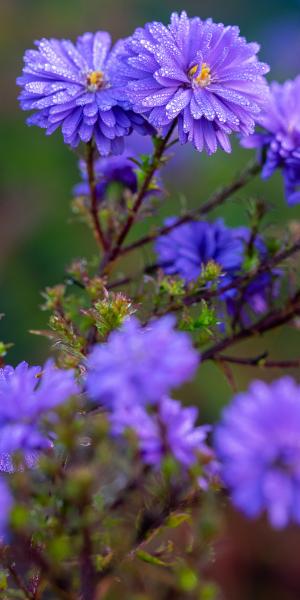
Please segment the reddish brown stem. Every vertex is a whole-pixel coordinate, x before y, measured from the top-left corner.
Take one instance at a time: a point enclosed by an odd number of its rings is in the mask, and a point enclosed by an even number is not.
[[[93,227],[95,238],[98,244],[106,253],[109,249],[109,245],[107,240],[102,229],[99,218],[98,210],[98,206],[96,184],[94,165],[94,148],[93,143],[91,140],[87,145],[87,169],[88,179],[90,191],[90,211]]]
[[[270,368],[291,369],[300,367],[300,359],[294,360],[265,360],[266,353],[257,357],[243,358],[221,354],[218,355],[218,359],[224,362],[238,365],[255,367],[266,368]]]
[[[276,309],[268,314],[258,321],[249,327],[242,329],[238,332],[231,335],[221,340],[210,348],[202,353],[202,362],[209,360],[214,360],[227,348],[239,342],[257,335],[261,335],[290,321],[295,317],[300,315],[300,290],[298,290],[294,296],[288,300],[286,306],[280,309]]]
[[[261,166],[256,162],[250,164],[232,183],[216,191],[206,203],[205,203],[199,208],[183,215],[173,223],[171,225],[165,226],[121,249],[119,254],[125,254],[153,241],[159,237],[167,234],[181,225],[182,225],[208,213],[223,203],[233,194],[243,187],[255,176],[260,172]]]
[[[165,138],[161,138],[157,143],[156,149],[142,185],[137,195],[132,209],[128,215],[128,217],[118,236],[114,246],[105,258],[101,267],[102,271],[106,269],[108,265],[114,261],[122,251],[122,246],[131,228],[135,221],[140,208],[145,197],[149,189],[149,186],[159,165],[164,152],[173,133],[177,122],[175,120]]]

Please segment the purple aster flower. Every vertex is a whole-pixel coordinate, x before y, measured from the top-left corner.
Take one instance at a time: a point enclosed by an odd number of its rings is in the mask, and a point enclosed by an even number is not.
[[[94,164],[94,169],[96,181],[96,187],[97,197],[99,202],[104,199],[108,186],[112,183],[119,183],[123,187],[129,190],[134,194],[137,190],[137,176],[135,172],[136,165],[130,160],[129,155],[124,155],[118,156],[113,156],[106,158],[98,158]],[[85,161],[80,160],[79,165],[81,176],[83,181],[75,186],[73,191],[76,196],[89,196],[90,192],[86,163]]]
[[[268,307],[270,299],[278,293],[278,287],[275,283],[281,273],[277,270],[262,274],[254,278],[243,291],[243,306],[240,307],[238,292],[234,287],[234,279],[241,275],[247,247],[251,234],[250,230],[246,227],[230,228],[225,225],[221,218],[213,222],[195,221],[184,224],[172,230],[166,235],[161,237],[156,241],[155,248],[159,258],[159,264],[166,274],[179,276],[187,283],[197,279],[204,267],[212,260],[222,267],[222,276],[219,283],[220,288],[232,284],[232,288],[228,289],[221,297],[226,300],[229,313],[234,316],[239,306],[240,313],[239,318],[246,322],[247,318],[247,304],[256,313],[264,312]],[[255,241],[254,245],[261,261],[267,257],[267,250],[262,239],[258,236]],[[178,219],[169,217],[165,224],[171,225]]]
[[[202,269],[209,261],[213,260],[222,267],[225,276],[236,272],[240,269],[243,256],[243,240],[240,234],[240,228],[236,230],[227,227],[221,218],[212,223],[201,221],[194,221],[178,226],[156,241],[155,248],[159,258],[159,264],[167,275],[178,275],[187,282],[197,279]],[[178,220],[175,216],[164,221],[166,226],[172,225]],[[222,285],[227,284],[222,277]]]
[[[156,412],[148,413],[140,404],[134,404],[126,408],[116,406],[111,415],[112,431],[116,434],[122,434],[126,428],[133,429],[137,436],[143,461],[148,465],[159,466],[165,455],[170,454],[181,464],[185,467],[189,467],[197,461],[197,454],[203,453],[207,454],[208,448],[205,444],[207,434],[211,428],[207,426],[194,426],[199,412],[196,407],[184,408],[180,402],[165,396],[158,403]]]
[[[100,31],[94,34],[86,33],[77,39],[76,45],[69,40],[45,39],[36,42],[37,50],[29,50],[25,52],[23,75],[16,81],[23,89],[20,95],[21,109],[36,111],[28,120],[28,125],[37,125],[47,130],[47,134],[53,133],[57,128],[61,127],[65,142],[73,147],[77,146],[80,141],[87,143],[94,138],[100,155],[118,154],[123,152],[123,139],[134,129],[142,134],[149,133],[149,127],[141,116],[132,112],[122,90],[122,83],[119,78],[118,57],[122,42],[117,43],[111,50],[111,39],[108,33]]]
[[[136,318],[127,319],[120,330],[114,331],[110,336],[107,343],[96,345],[87,360],[87,392],[91,399],[111,409],[120,405],[127,407],[149,403],[155,403],[172,388],[179,386],[193,376],[199,363],[199,358],[188,335],[174,330],[175,318],[168,316],[151,322],[147,327],[142,327]]]
[[[52,447],[52,443],[42,426],[42,419],[57,407],[79,391],[72,370],[61,370],[56,368],[53,361],[49,360],[43,368],[37,367],[29,367],[26,362],[22,362],[15,368],[8,366],[0,370],[0,470],[7,471],[14,471],[13,459],[12,455],[17,452],[23,453],[26,464],[31,467],[35,464],[38,454],[42,450],[46,450]]]
[[[13,503],[13,499],[10,491],[8,486],[3,477],[0,480],[0,541],[1,543],[1,538],[5,537],[7,530],[8,522]]]
[[[251,384],[248,391],[237,395],[230,406],[225,409],[222,421],[216,428],[215,437],[215,444],[222,466],[222,476],[231,493],[232,503],[249,517],[257,517],[265,510],[273,527],[282,528],[292,521],[300,524],[300,387],[291,377],[284,377],[269,384],[261,381],[256,381]]]
[[[133,134],[130,139],[130,143],[126,145],[124,153],[120,156],[100,157],[94,161],[94,170],[96,181],[96,190],[98,201],[101,202],[104,198],[110,184],[117,183],[125,190],[129,190],[132,194],[136,193],[138,188],[137,165],[134,161],[138,160],[140,154],[150,154],[152,151],[151,139],[141,136],[137,134]],[[80,160],[79,165],[82,181],[74,187],[73,192],[76,196],[89,196],[90,192],[88,180],[87,166],[85,160]],[[159,176],[158,170],[152,182],[151,188],[148,192],[147,196],[157,195],[162,192],[163,186]]]
[[[288,205],[293,205],[300,202],[300,75],[293,81],[288,81],[281,85],[275,82],[270,85],[271,92],[268,103],[258,119],[258,124],[263,128],[263,132],[259,132],[241,141],[244,147],[255,147],[265,151],[266,155],[262,173],[263,178],[269,178],[276,169],[282,169]]]
[[[157,22],[149,23],[143,28],[137,29],[132,37],[126,40],[124,46],[124,67],[120,75],[128,78],[128,97],[135,111],[146,116],[153,126],[167,130],[177,117],[180,143],[192,142],[198,151],[206,150],[207,154],[213,154],[220,145],[227,153],[231,150],[228,135],[235,131],[247,135],[251,134],[268,91],[264,75],[270,69],[267,65],[258,61],[256,55],[260,47],[255,43],[247,43],[245,39],[239,36],[239,28],[214,23],[211,19],[203,21],[199,18],[189,18],[184,11],[179,15],[173,12],[169,27]]]

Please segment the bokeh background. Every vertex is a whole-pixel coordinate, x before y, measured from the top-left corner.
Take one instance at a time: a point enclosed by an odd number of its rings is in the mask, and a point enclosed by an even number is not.
[[[171,11],[185,9],[192,15],[208,16],[228,24],[238,24],[243,35],[262,44],[261,58],[271,65],[270,79],[284,80],[300,73],[300,0],[188,0],[47,0],[1,0],[0,9],[1,112],[0,117],[0,312],[6,315],[0,322],[0,340],[15,343],[9,354],[9,361],[13,363],[23,359],[40,363],[49,351],[49,345],[41,338],[32,336],[28,330],[46,327],[47,315],[38,309],[41,302],[40,292],[47,285],[56,284],[64,278],[64,269],[73,257],[89,256],[95,251],[94,244],[84,226],[72,222],[70,207],[72,186],[78,181],[77,158],[63,143],[59,133],[47,139],[42,130],[26,127],[24,114],[18,108],[15,80],[21,71],[23,50],[32,46],[33,40],[45,36],[74,38],[83,32],[99,29],[110,30],[114,38],[127,35],[147,20],[168,20]],[[295,557],[300,552],[300,537],[297,529],[283,534],[271,533],[265,524],[250,525],[233,513],[228,518],[226,535],[217,547],[216,562],[213,574],[221,584],[227,600],[295,600],[300,598],[300,573]],[[196,207],[220,184],[230,181],[251,156],[251,152],[240,149],[237,142],[230,157],[221,152],[209,159],[185,148],[177,150],[173,163],[166,172],[166,186],[171,192],[162,214],[170,214],[185,206]],[[270,205],[269,221],[275,232],[281,228],[287,231],[287,223],[300,217],[300,208],[289,209],[285,206],[280,176],[264,184],[258,178],[221,211],[228,224],[236,225],[246,222],[245,197],[250,196],[266,199]],[[201,368],[197,383],[186,390],[188,401],[200,404],[203,419],[216,419],[222,405],[228,401],[232,392],[221,372],[209,365]],[[297,353],[300,334],[287,327],[260,343],[260,349],[271,348],[273,358]],[[279,376],[277,372],[263,373],[253,369],[234,369],[234,375],[239,388],[245,387],[249,379],[258,376],[268,378]],[[243,352],[253,354],[257,351],[257,340],[244,346]],[[151,256],[147,250],[146,259]]]

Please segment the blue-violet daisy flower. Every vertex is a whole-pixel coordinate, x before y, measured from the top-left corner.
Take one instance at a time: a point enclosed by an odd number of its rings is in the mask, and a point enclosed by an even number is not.
[[[75,381],[73,370],[62,370],[55,367],[53,361],[49,360],[44,367],[31,367],[25,362],[20,363],[16,368],[9,366],[0,369],[0,471],[14,471],[13,453],[21,453],[24,457],[24,462],[29,466],[33,466],[40,451],[52,448],[52,442],[42,426],[43,418],[53,412],[57,407],[79,391],[78,387]]]
[[[267,104],[258,119],[258,124],[262,127],[262,131],[258,132],[247,138],[242,138],[242,145],[249,148],[254,147],[266,151],[261,153],[264,161],[262,172],[262,178],[269,178],[276,169],[281,169],[283,175],[287,200],[289,205],[300,203],[300,75],[294,80],[280,84],[273,82],[270,87],[270,96]]]
[[[100,30],[96,34],[86,33],[78,38],[76,44],[64,39],[43,39],[36,42],[37,50],[27,50],[24,57],[23,75],[16,82],[23,88],[20,95],[20,102],[22,109],[36,111],[28,120],[28,125],[37,125],[46,129],[48,135],[61,127],[65,142],[75,148],[80,141],[87,143],[94,138],[100,155],[118,154],[123,152],[124,138],[134,129],[142,134],[149,133],[149,127],[141,116],[132,112],[122,90],[122,83],[119,78],[118,56],[122,42],[117,43],[111,50],[111,39],[109,34]]]
[[[148,403],[155,403],[172,388],[178,387],[193,376],[199,363],[199,356],[192,344],[190,337],[184,332],[179,332],[174,329],[175,319],[169,315],[151,322],[146,327],[142,327],[138,320],[132,317],[126,320],[120,329],[111,333],[106,343],[96,345],[87,360],[87,391],[90,398],[96,402],[110,409],[121,406],[144,405]]]
[[[254,518],[266,512],[273,527],[282,528],[290,522],[300,523],[300,387],[291,377],[284,377],[271,383],[256,381],[251,384],[247,392],[238,394],[224,411],[222,420],[215,430],[215,446],[222,465],[222,477],[230,491],[233,504],[248,516]]]
[[[173,12],[171,22],[167,27],[158,22],[149,23],[143,28],[138,28],[133,35],[125,41],[123,57],[124,67],[120,74],[128,79],[128,97],[135,111],[146,116],[153,126],[167,131],[177,117],[180,143],[192,142],[198,151],[204,150],[209,154],[214,153],[220,145],[227,153],[231,150],[228,136],[234,131],[246,135],[253,133],[255,123],[267,96],[268,88],[264,75],[269,70],[269,66],[257,60],[258,44],[250,43],[240,36],[238,28],[215,23],[210,19],[203,21],[197,17],[190,19],[184,11],[179,15]]]

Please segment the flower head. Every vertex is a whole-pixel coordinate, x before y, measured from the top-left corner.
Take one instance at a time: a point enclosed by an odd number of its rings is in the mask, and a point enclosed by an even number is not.
[[[199,412],[195,407],[184,408],[180,402],[164,396],[157,405],[157,410],[148,414],[145,408],[139,405],[132,405],[129,409],[125,409],[116,407],[111,416],[112,429],[115,434],[121,434],[125,429],[130,428],[136,433],[142,458],[145,463],[152,466],[159,466],[166,455],[171,454],[183,467],[189,467],[197,461],[197,454],[207,453],[208,449],[205,442],[209,428],[208,426],[194,426]]]
[[[38,452],[51,448],[52,444],[49,437],[42,427],[42,419],[59,405],[78,392],[78,387],[74,379],[74,374],[72,370],[61,370],[56,368],[52,361],[48,361],[43,368],[37,367],[29,367],[27,363],[22,362],[15,368],[8,366],[0,370],[0,469],[4,471],[14,471],[12,454],[18,452],[23,453],[26,464],[31,467],[36,461]]]
[[[263,75],[269,71],[268,66],[258,61],[256,55],[260,47],[240,37],[238,28],[215,23],[210,19],[203,21],[199,18],[189,18],[184,11],[179,15],[173,12],[168,28],[157,22],[149,23],[143,28],[139,28],[125,43],[121,53],[124,66],[122,73],[128,80],[128,97],[135,111],[146,116],[151,124],[158,128],[168,128],[177,117],[180,143],[192,142],[198,151],[206,150],[208,154],[214,153],[220,145],[226,152],[230,152],[229,133],[238,132],[247,135],[253,132],[255,122],[264,102],[268,89]]]
[[[87,390],[91,399],[111,409],[117,405],[127,407],[134,405],[144,405],[148,402],[155,403],[172,388],[179,386],[194,375],[199,359],[187,334],[174,330],[174,319],[169,316],[151,322],[148,326],[143,328],[137,320],[132,317],[125,321],[121,329],[111,333],[107,343],[95,346],[87,360]]]
[[[226,299],[228,311],[234,316],[239,304],[239,289],[234,286],[235,279],[241,274],[247,246],[251,236],[251,231],[247,227],[230,228],[226,226],[223,220],[219,219],[214,222],[195,221],[178,226],[165,235],[157,239],[155,247],[159,258],[159,264],[166,274],[179,276],[187,283],[196,280],[206,266],[212,261],[221,267],[222,273],[219,284],[219,288],[230,286],[222,295],[222,299]],[[274,283],[281,273],[274,270],[270,273],[264,273],[254,278],[243,290],[243,305],[239,315],[243,320],[247,320],[246,305],[250,306],[256,313],[264,312],[268,306],[268,299],[277,294],[277,287]],[[255,249],[261,261],[267,257],[267,250],[262,239],[258,236],[255,241]],[[167,226],[176,222],[176,218],[169,218],[166,222]]]
[[[179,276],[187,282],[197,279],[201,272],[202,268],[212,260],[221,266],[225,276],[235,273],[240,269],[243,253],[243,241],[240,232],[240,228],[236,230],[227,227],[220,218],[213,223],[201,221],[194,221],[178,226],[156,241],[155,248],[159,258],[159,264],[167,274]],[[172,216],[164,222],[166,226],[173,225],[178,220]]]
[[[232,503],[249,517],[256,517],[266,510],[272,525],[276,528],[285,527],[291,520],[300,524],[300,387],[291,377],[284,377],[269,384],[258,380],[251,384],[248,391],[237,395],[230,406],[225,409],[221,423],[217,426],[215,437],[215,445],[222,464],[222,476],[231,493]]]
[[[275,82],[270,85],[271,93],[267,104],[258,119],[258,124],[263,128],[263,132],[258,132],[251,136],[242,140],[242,145],[246,147],[255,147],[266,150],[266,158],[263,166],[262,177],[267,178],[271,176],[276,169],[281,169],[283,174],[287,199],[289,205],[300,203],[300,75],[293,81],[287,81],[281,85]]]
[[[129,190],[134,194],[137,190],[137,176],[135,172],[135,166],[128,156],[124,154],[120,156],[113,156],[106,158],[98,158],[94,164],[94,169],[96,181],[96,188],[97,198],[100,203],[103,200],[108,187],[112,183],[118,183],[124,188]],[[76,185],[73,191],[76,196],[89,196],[90,193],[86,163],[86,162],[80,159],[79,166],[82,178],[82,182]]]
[[[115,183],[119,184],[123,190],[128,190],[133,194],[137,192],[138,182],[136,170],[136,166],[130,158],[134,155],[127,150],[122,156],[111,156],[106,158],[100,157],[94,162],[94,167],[96,182],[96,190],[98,203],[105,199],[105,195],[110,184]],[[79,165],[82,178],[82,182],[78,184],[74,187],[73,191],[76,196],[89,196],[90,193],[87,170],[85,161],[80,160]],[[153,181],[152,186],[149,190],[147,196],[160,194],[162,185],[158,175]]]
[[[141,116],[133,113],[124,97],[118,74],[118,56],[122,42],[117,43],[111,50],[111,39],[108,33],[100,31],[94,34],[86,33],[77,39],[76,45],[69,40],[45,39],[36,42],[37,50],[29,50],[25,52],[23,74],[16,82],[23,88],[20,97],[21,109],[35,111],[28,121],[29,125],[37,125],[47,130],[47,134],[53,133],[57,128],[61,127],[65,142],[73,147],[77,146],[80,141],[87,143],[94,138],[100,155],[117,154],[123,152],[123,138],[134,129],[143,134],[149,132],[149,127]]]

